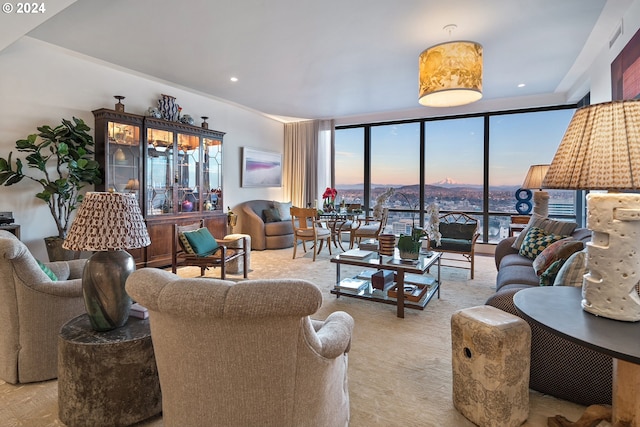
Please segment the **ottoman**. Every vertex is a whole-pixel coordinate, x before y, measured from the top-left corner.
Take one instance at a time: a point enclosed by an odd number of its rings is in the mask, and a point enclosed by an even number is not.
[[[508,427],[520,426],[527,419],[529,411],[529,385],[531,330],[527,322],[520,318],[491,306],[484,305],[460,310],[454,313],[451,318],[453,389],[453,400],[455,408],[477,426]]]
[[[247,271],[250,271],[251,242],[251,236],[246,234],[229,234],[224,237],[225,240],[232,240],[234,241],[224,244],[229,248],[238,248],[242,246],[242,237],[246,237],[246,241],[247,249],[246,247],[247,257]],[[235,274],[239,274],[243,273],[243,260],[241,256],[227,263],[226,270],[227,273]]]

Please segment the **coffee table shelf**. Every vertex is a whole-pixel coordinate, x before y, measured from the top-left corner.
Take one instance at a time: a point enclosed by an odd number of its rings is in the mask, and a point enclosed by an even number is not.
[[[396,272],[396,281],[386,284],[384,289],[374,289],[369,281],[368,286],[361,290],[347,290],[336,287],[330,291],[338,297],[343,296],[396,305],[398,308],[397,313],[398,317],[404,317],[404,307],[423,310],[434,295],[440,296],[440,287],[441,283],[440,270],[441,253],[432,251],[431,256],[421,255],[416,264],[400,262],[397,256],[393,257],[384,256],[380,258],[377,254],[364,260],[357,260],[349,258],[343,258],[339,255],[332,258],[331,262],[336,264],[336,284],[340,283],[341,279],[340,265],[348,265],[380,270],[391,270]],[[429,288],[416,298],[415,293],[403,293],[399,295],[393,290],[399,287],[404,288],[405,283],[411,283],[411,279],[406,277],[406,273],[421,275],[426,275],[431,267],[437,267],[437,274],[432,284],[415,284],[420,288]]]

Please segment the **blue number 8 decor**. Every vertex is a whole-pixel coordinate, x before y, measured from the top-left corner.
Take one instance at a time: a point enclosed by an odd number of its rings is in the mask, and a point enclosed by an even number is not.
[[[517,199],[516,206],[517,213],[521,215],[526,215],[530,213],[532,209],[532,202],[531,204],[532,193],[530,189],[525,189],[519,188],[515,193],[516,201]]]

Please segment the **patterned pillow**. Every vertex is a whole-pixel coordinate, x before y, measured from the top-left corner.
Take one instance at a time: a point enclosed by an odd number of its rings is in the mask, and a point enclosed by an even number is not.
[[[192,247],[188,240],[184,234],[184,232],[180,232],[178,236],[180,245],[185,252],[189,254],[195,254],[195,252]]]
[[[584,242],[577,240],[575,240],[571,237],[569,237],[555,242],[551,244],[540,253],[535,259],[533,263],[533,267],[537,275],[539,276],[548,269],[551,264],[558,260],[565,260],[575,252],[580,251],[584,248]]]
[[[572,254],[563,265],[557,275],[553,284],[555,286],[569,286],[580,287],[583,283],[583,276],[587,273],[586,262],[586,253],[584,250]]]
[[[559,235],[568,236],[572,234],[577,227],[577,223],[553,220],[549,218],[541,216],[535,213],[534,213],[529,221],[527,225],[517,237],[512,246],[513,249],[519,250],[526,234],[531,227],[536,227],[544,230],[548,233],[551,233]]]
[[[549,266],[540,276],[540,286],[552,286],[559,271],[563,265],[567,261],[563,259],[558,259]]]
[[[537,227],[531,227],[525,236],[522,244],[519,250],[519,254],[533,260],[548,246],[552,243],[567,237],[545,232],[546,231]]]

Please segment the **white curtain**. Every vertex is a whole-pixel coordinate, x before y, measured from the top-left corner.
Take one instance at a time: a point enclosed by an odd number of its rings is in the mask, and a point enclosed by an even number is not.
[[[325,188],[332,185],[332,170],[334,138],[334,122],[330,120],[313,120],[309,121],[290,123],[285,123],[284,139],[283,186],[285,198],[290,198],[294,206],[306,207],[308,205],[313,206],[320,197]]]

